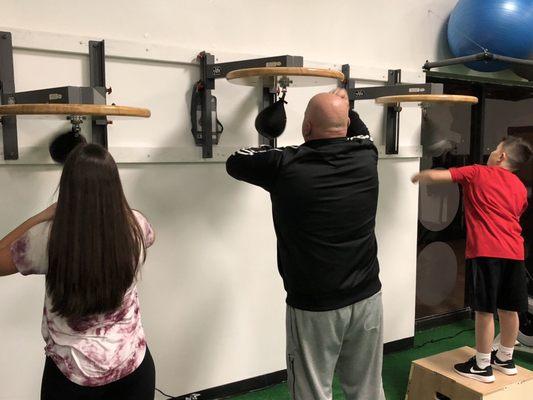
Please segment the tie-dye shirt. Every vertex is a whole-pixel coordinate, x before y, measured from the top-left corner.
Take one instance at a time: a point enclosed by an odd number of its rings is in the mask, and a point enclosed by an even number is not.
[[[115,311],[88,317],[72,326],[62,317],[53,312],[50,297],[45,294],[42,324],[42,334],[46,344],[45,352],[69,380],[83,386],[102,386],[120,379],[132,373],[142,362],[145,354],[146,344],[140,313],[137,290],[135,282],[125,294],[122,305]],[[14,264],[22,275],[46,274],[48,269],[48,244],[51,222],[46,222],[34,226],[11,245],[11,253]],[[133,211],[143,232],[146,248],[154,242],[154,232],[149,222],[141,213]]]

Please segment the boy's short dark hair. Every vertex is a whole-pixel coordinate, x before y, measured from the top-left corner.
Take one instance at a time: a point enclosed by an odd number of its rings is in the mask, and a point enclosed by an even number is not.
[[[525,140],[521,138],[513,136],[509,136],[503,139],[503,148],[508,157],[507,161],[510,167],[514,170],[520,170],[524,165],[528,163],[533,153],[531,145]]]

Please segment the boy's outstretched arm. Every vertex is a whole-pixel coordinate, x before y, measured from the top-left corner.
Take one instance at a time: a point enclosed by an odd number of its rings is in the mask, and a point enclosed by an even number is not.
[[[445,183],[449,183],[453,182],[452,176],[449,170],[432,169],[421,171],[410,179],[414,183],[420,182],[428,184]]]

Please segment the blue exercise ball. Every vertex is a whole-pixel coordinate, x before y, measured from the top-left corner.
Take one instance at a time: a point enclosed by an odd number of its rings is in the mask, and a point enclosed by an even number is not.
[[[452,12],[448,21],[447,34],[449,46],[453,55],[457,57],[481,53],[485,49],[492,53],[517,58],[526,58],[533,50],[533,0],[460,0]],[[486,62],[480,61],[465,64],[470,68],[485,72],[493,72],[509,68],[509,64],[493,61]]]

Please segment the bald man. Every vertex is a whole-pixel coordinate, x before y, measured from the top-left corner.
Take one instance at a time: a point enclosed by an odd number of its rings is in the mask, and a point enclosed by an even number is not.
[[[332,378],[336,372],[347,400],[384,400],[381,377],[383,340],[382,335],[382,306],[376,238],[374,232],[378,194],[377,151],[364,124],[353,111],[349,113],[349,105],[346,91],[339,89],[332,93],[322,93],[313,97],[308,104],[302,124],[303,145],[280,148],[261,147],[240,150],[227,160],[227,171],[232,177],[261,187],[270,193],[277,241],[278,266],[287,294],[286,324],[288,385],[293,400],[332,400]]]

